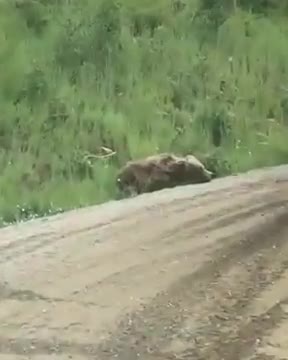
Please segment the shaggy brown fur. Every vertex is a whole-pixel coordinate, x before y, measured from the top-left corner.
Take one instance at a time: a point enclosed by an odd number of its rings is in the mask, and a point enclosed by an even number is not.
[[[165,188],[169,188],[181,185],[208,182],[212,179],[212,173],[206,169],[202,163],[192,155],[188,155],[184,157],[180,157],[173,154],[163,153],[162,154],[150,156],[144,159],[133,161],[129,161],[119,172],[117,178],[117,185],[120,190],[126,193],[133,193],[140,194],[140,193],[156,191]]]

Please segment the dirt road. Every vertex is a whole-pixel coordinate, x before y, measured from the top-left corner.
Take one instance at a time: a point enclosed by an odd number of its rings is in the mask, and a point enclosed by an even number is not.
[[[288,165],[276,168],[257,171],[239,176],[216,180],[209,184],[188,186],[142,195],[136,198],[83,209],[2,229],[0,235],[0,360],[90,359],[149,360],[178,360],[186,359],[225,360],[288,359]]]

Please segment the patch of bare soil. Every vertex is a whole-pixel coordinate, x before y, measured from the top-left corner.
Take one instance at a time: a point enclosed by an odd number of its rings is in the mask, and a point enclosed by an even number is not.
[[[181,360],[187,359],[224,360],[288,359],[288,166],[282,166],[218,180],[208,184],[185,186],[143,195],[134,198],[69,212],[46,219],[36,220],[2,229],[0,235],[0,360],[90,359],[151,360]]]

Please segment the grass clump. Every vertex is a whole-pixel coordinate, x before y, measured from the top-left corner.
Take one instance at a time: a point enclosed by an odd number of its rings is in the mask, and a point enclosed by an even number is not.
[[[137,2],[130,0],[85,0],[81,2],[74,0],[5,0],[0,3],[0,83],[0,162],[1,166],[0,185],[0,222],[4,223],[72,208],[101,202],[118,197],[114,182],[116,171],[125,161],[163,151],[205,154],[209,166],[220,176],[262,166],[287,162],[288,156],[287,138],[288,104],[288,41],[287,8],[284,1],[226,1],[220,2],[209,0],[148,0]],[[104,145],[116,152],[115,156],[103,159],[91,155],[98,155]]]

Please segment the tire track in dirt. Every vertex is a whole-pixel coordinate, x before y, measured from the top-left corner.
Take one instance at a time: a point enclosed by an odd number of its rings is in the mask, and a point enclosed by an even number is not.
[[[275,305],[265,313],[256,318],[248,319],[245,315],[245,310],[253,299],[270,284],[279,279],[283,273],[288,267],[286,238],[288,227],[288,206],[275,215],[276,219],[264,224],[260,231],[247,233],[245,240],[240,236],[239,242],[233,244],[224,251],[215,251],[213,262],[209,261],[191,276],[182,279],[180,283],[173,287],[166,293],[162,294],[141,313],[135,313],[119,325],[119,333],[113,333],[113,339],[102,347],[101,360],[115,356],[119,359],[132,359],[136,358],[155,359],[241,359],[249,353],[269,328],[275,325],[283,319],[283,313],[280,309],[280,303]],[[237,283],[233,283],[234,279],[229,283],[226,278],[230,270],[234,271],[234,278],[238,276]],[[273,244],[274,251],[271,256],[271,237],[276,233],[277,237]],[[177,344],[175,347],[175,337],[178,341],[178,347],[182,353],[177,353]],[[266,275],[265,271],[270,266],[273,270]],[[142,343],[137,343],[136,339],[141,339]],[[168,351],[160,351],[163,346]],[[162,315],[166,322],[160,321]],[[282,252],[285,244],[286,252]],[[237,272],[234,268],[237,263]]]
[[[97,216],[97,209],[100,214],[106,204],[95,207],[90,207],[89,210],[84,209],[69,211],[65,214],[55,215],[48,218],[33,220],[22,223],[19,226],[11,225],[1,230],[2,232],[0,250],[7,250],[20,247],[21,248],[26,247],[23,241],[25,238],[25,244],[31,243],[35,243],[39,244],[39,238],[54,238],[58,241],[62,237],[80,232],[86,232],[90,229],[100,228],[110,226],[112,219],[114,225],[120,223],[123,227],[127,222],[127,215],[131,215],[135,218],[146,216],[150,216],[152,211],[157,212],[163,203],[165,207],[165,213],[174,215],[191,207],[191,200],[196,205],[200,195],[201,199],[201,206],[210,205],[215,196],[219,201],[219,198],[224,199],[230,197],[227,193],[231,189],[235,191],[234,196],[245,194],[248,190],[259,189],[260,185],[265,186],[256,181],[251,180],[246,183],[241,184],[237,187],[225,187],[219,190],[215,189],[210,190],[205,188],[204,193],[198,195],[194,192],[192,197],[186,196],[186,199],[183,195],[175,199],[171,198],[169,202],[169,207],[165,206],[167,202],[166,189],[157,193],[162,195],[162,201],[158,201],[154,199],[155,193],[151,195],[147,202],[143,204],[143,198],[145,202],[145,196],[138,196],[136,204],[139,203],[138,207],[131,208],[131,202],[134,199],[122,200],[121,206],[119,202],[113,204],[116,209],[118,204],[119,210],[113,217],[110,213],[107,220],[97,220],[97,217],[88,223],[85,227],[77,224],[70,230],[64,228],[63,224],[67,218],[74,216],[78,217],[88,212],[93,213]],[[61,234],[59,234],[59,224],[62,224]],[[35,226],[37,226],[38,231],[35,235]],[[200,184],[197,189],[203,188]],[[119,216],[119,211],[124,214]],[[197,188],[196,184],[193,188]],[[128,222],[129,227],[131,222]]]
[[[195,208],[194,206],[191,210],[191,215],[197,218],[194,220],[189,219],[190,225],[188,228],[183,221],[181,214],[178,220],[182,225],[182,229],[180,234],[178,227],[176,232],[182,236],[185,241],[184,231],[188,234],[186,235],[190,237],[191,229],[193,229],[193,234],[194,236],[208,230],[212,231],[214,226],[217,231],[217,226],[223,234],[224,229],[224,225],[222,228],[218,225],[218,221],[225,221],[229,224],[229,219],[231,212],[233,215],[233,204],[232,207],[229,205],[230,199],[227,204],[225,202],[221,204],[223,209],[217,205],[218,211],[219,209],[217,218],[213,217],[214,212],[213,205],[214,204],[210,204],[210,208],[208,208],[208,214],[204,216],[202,211],[200,217],[196,214],[192,214]],[[150,236],[149,243],[145,238],[145,242],[149,248],[152,244],[155,250],[155,241],[157,241],[158,236],[162,236],[162,240],[159,244],[161,250],[164,240],[166,245],[169,242],[174,238],[175,234],[170,230],[166,234],[166,230],[160,227],[161,232],[155,231],[156,229],[154,225],[154,234],[148,233],[149,238]],[[254,207],[255,202],[259,197],[259,195],[262,196],[262,192],[265,191],[265,187],[264,190],[262,189],[259,194],[255,191],[254,197],[249,195],[249,202],[246,198],[238,200],[238,206],[242,206],[243,209],[246,206],[248,212],[250,211],[255,213],[258,217],[259,210],[263,210],[268,206],[264,203],[263,208],[261,204],[257,208],[253,210],[253,205]],[[132,251],[131,248],[131,240],[127,248],[122,245],[122,251],[131,251],[129,256],[133,256],[133,252],[138,251],[138,247],[136,249],[132,241]],[[74,277],[72,281],[77,281],[77,277],[82,276],[80,272],[87,272],[90,266],[85,266],[81,269],[78,269],[76,278]],[[249,213],[243,214],[239,213],[239,221],[242,221],[242,231],[244,228],[244,224],[241,217],[246,216],[249,220]],[[78,247],[78,241],[81,241],[81,237],[79,236],[79,232],[77,232],[75,238],[77,242]],[[98,265],[99,267],[99,262],[107,263],[107,259],[104,257],[103,259],[99,259]],[[173,217],[174,223],[172,223],[172,229],[177,223],[175,217]],[[156,223],[157,226],[161,218],[161,213],[159,218],[159,213]],[[83,231],[86,237],[89,237],[89,231],[85,230],[87,232]],[[229,233],[233,233],[236,229],[232,228]],[[144,226],[143,233],[143,235],[146,227],[145,222],[143,222]],[[237,222],[236,224],[234,220],[234,225],[232,222],[232,225],[237,227]],[[55,240],[59,241],[61,238],[56,238]],[[186,249],[180,249],[180,253]],[[92,270],[94,265],[94,260],[92,263]],[[175,253],[175,249],[172,249],[174,255]],[[274,198],[274,193],[272,190],[272,195]],[[273,207],[273,202],[269,206]],[[248,207],[252,205],[252,210]],[[221,218],[221,214],[223,214],[224,218]],[[193,246],[193,251],[195,251],[195,246]],[[148,257],[152,256],[148,252]],[[66,282],[68,280],[64,279],[62,280]],[[199,226],[195,226],[198,222]],[[269,193],[266,189],[266,194]],[[254,224],[254,219],[251,223]],[[131,232],[134,237],[134,234],[131,230]],[[127,264],[123,263],[124,267]],[[130,225],[131,229],[132,231],[132,225]],[[163,249],[162,251],[162,258],[163,256]],[[170,225],[166,225],[167,228]],[[190,246],[188,242],[188,248]],[[120,257],[123,257],[122,253]],[[23,255],[28,255],[24,253]],[[10,259],[12,258],[10,254]],[[17,256],[14,256],[14,260],[15,258]],[[210,223],[208,220],[210,219]],[[237,217],[237,210],[236,215]],[[211,218],[212,214],[212,220]],[[144,257],[144,255],[141,256]],[[153,258],[150,259],[153,260]]]
[[[40,249],[40,250],[64,239],[71,235],[75,236],[78,235],[79,237],[83,234],[86,236],[90,232],[95,233],[96,225],[90,225],[90,226],[78,229],[77,231],[73,230],[60,233],[54,230],[47,233],[43,232],[39,234],[34,234],[27,237],[24,237],[25,241],[21,237],[20,239],[1,246],[0,243],[0,251],[5,255],[0,258],[0,264],[20,256],[24,256],[37,250]],[[209,204],[208,212],[206,217],[202,216],[197,219],[188,221],[190,226],[197,226],[197,224],[206,223],[214,216],[214,209],[211,208],[211,198],[209,198],[205,201],[201,200],[201,206],[203,207],[207,204]],[[168,218],[169,214],[175,217],[176,213],[180,214],[191,207],[191,198],[187,205],[183,207],[183,201],[175,202],[174,207],[170,210],[170,205],[168,210],[165,214]],[[230,209],[226,207],[222,207],[217,204],[217,217],[224,215]],[[243,199],[239,199],[239,209],[241,205],[243,209],[246,209],[248,205],[245,198]],[[234,194],[235,197],[248,192],[244,188]],[[114,225],[126,219],[122,217],[117,217],[119,218],[113,219]],[[110,225],[104,223],[96,226],[98,231],[102,228],[109,226]],[[218,197],[223,195],[222,203],[226,204],[225,194],[218,194]],[[241,216],[240,212],[236,210],[235,215],[236,218]],[[131,222],[125,225],[127,229],[131,228]],[[251,213],[256,212],[257,209],[251,208]],[[132,217],[137,220],[137,215],[135,212]],[[249,200],[253,203],[253,198]],[[143,216],[143,211],[139,214]],[[185,226],[185,224],[181,224],[181,227]],[[228,199],[228,207],[229,207],[229,197]],[[196,202],[194,206],[196,210]],[[267,205],[272,207],[272,204]],[[173,230],[178,231],[178,228]],[[242,205],[240,201],[244,202]]]
[[[270,293],[279,281],[284,283],[287,269],[288,247],[286,240],[288,229],[288,167],[279,167],[219,180],[203,186],[188,186],[146,195],[131,199],[65,213],[51,218],[8,227],[0,231],[0,271],[2,275],[0,290],[0,358],[19,360],[27,359],[38,360],[49,356],[58,359],[143,359],[147,360],[168,359],[254,360],[260,356],[264,356],[274,332],[286,322],[285,307],[288,295],[278,289],[278,304]]]

